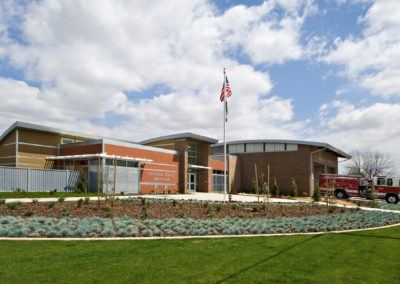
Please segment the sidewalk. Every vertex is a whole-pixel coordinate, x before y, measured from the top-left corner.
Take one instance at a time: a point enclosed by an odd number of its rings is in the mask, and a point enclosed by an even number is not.
[[[164,199],[187,200],[210,201],[224,201],[224,194],[220,193],[205,193],[197,192],[195,193],[183,194],[161,195],[133,195],[129,196],[125,195],[115,196],[116,199],[143,198],[152,199]],[[58,202],[59,198],[11,198],[7,199],[4,199],[6,203],[18,202],[25,203],[33,202],[34,199],[38,202]],[[240,194],[238,195],[232,195],[232,201],[239,202],[257,202],[257,196],[244,194]],[[268,201],[278,203],[311,203],[311,201],[302,200],[298,200],[279,198],[270,198]],[[393,210],[376,208],[364,207],[359,207],[361,210],[374,211],[391,212],[400,214],[400,210]],[[357,208],[357,206],[329,203],[328,207],[329,206],[333,206],[351,208]],[[79,199],[83,199],[86,197],[67,197],[63,199],[65,202],[72,201],[78,201]],[[88,197],[90,201],[105,200],[105,197]],[[327,203],[321,201],[315,204],[318,204],[323,206]],[[264,200],[262,196],[260,196],[260,202],[263,202]],[[226,197],[228,202],[228,194]]]
[[[184,194],[158,195],[123,195],[115,196],[116,199],[143,198],[154,199],[164,199],[187,200],[214,201],[224,201],[224,195],[220,193],[203,193],[197,192],[195,193]],[[12,198],[4,199],[6,203],[15,202],[27,203],[35,201],[40,202],[56,202],[60,199],[56,197],[52,198],[47,197],[45,198]],[[256,202],[258,198],[254,195],[232,195],[232,201],[241,202]],[[305,202],[301,201],[289,199],[275,198],[269,198],[270,202],[294,203],[299,202]],[[63,201],[77,201],[80,199],[84,199],[85,197],[65,197]],[[92,201],[101,200],[105,200],[105,197],[87,197]],[[263,197],[260,197],[260,202],[263,201]],[[228,202],[228,194],[226,197]]]

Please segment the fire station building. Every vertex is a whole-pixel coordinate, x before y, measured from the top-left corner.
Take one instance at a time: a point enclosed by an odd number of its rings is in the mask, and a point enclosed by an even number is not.
[[[17,121],[0,136],[0,168],[19,168],[80,171],[84,173],[89,191],[119,194],[121,191],[127,194],[156,193],[222,192],[223,188],[223,146],[216,139],[188,132],[154,138],[136,143],[124,140],[107,138]],[[266,166],[270,165],[270,176],[277,179],[282,193],[288,194],[291,177],[295,179],[300,192],[310,193],[310,184],[311,176],[318,177],[319,173],[337,173],[339,158],[351,159],[348,154],[325,143],[284,140],[245,140],[228,142],[228,186],[230,193],[253,192],[253,181],[255,174],[254,165],[257,165],[258,175],[261,176],[266,173]]]

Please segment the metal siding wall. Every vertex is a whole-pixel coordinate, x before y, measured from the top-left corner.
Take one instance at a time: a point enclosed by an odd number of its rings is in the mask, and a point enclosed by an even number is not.
[[[73,188],[79,176],[79,172],[66,170],[46,170],[34,169],[18,168],[0,167],[0,192],[12,192],[18,189],[29,192],[48,192],[52,190],[57,190],[58,192],[69,191],[73,191]]]
[[[139,168],[123,167],[118,166],[116,169],[115,193],[119,194],[121,192],[132,194],[139,192]],[[114,179],[114,166],[108,165],[107,164],[106,169],[105,182],[109,183],[107,188],[107,184],[104,189],[108,188],[108,194],[109,193],[113,193]]]

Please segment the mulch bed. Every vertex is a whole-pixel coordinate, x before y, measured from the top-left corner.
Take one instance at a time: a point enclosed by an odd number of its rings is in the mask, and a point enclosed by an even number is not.
[[[0,216],[12,216],[31,217],[35,216],[50,217],[61,217],[65,216],[82,218],[93,217],[122,217],[126,216],[137,219],[159,219],[180,218],[207,219],[231,217],[252,218],[256,218],[265,217],[269,218],[290,217],[303,217],[316,215],[335,214],[351,212],[355,209],[330,207],[328,212],[326,207],[306,204],[302,205],[275,204],[267,209],[261,205],[253,204],[242,205],[237,203],[220,204],[210,203],[201,204],[183,201],[166,203],[148,202],[144,204],[140,201],[130,201],[116,200],[114,203],[105,201],[91,201],[87,204],[75,202],[55,202],[19,203],[15,205],[5,204],[0,204]]]

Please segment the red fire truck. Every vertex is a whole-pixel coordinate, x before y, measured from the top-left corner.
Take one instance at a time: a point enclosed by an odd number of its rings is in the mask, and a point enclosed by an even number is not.
[[[324,194],[327,192],[335,196],[340,199],[346,199],[350,197],[358,197],[371,198],[372,192],[372,185],[374,186],[375,192],[375,196],[380,199],[384,199],[389,203],[398,203],[400,198],[400,178],[380,177],[374,177],[372,181],[360,176],[352,176],[329,174],[321,174],[319,184],[321,193]]]

